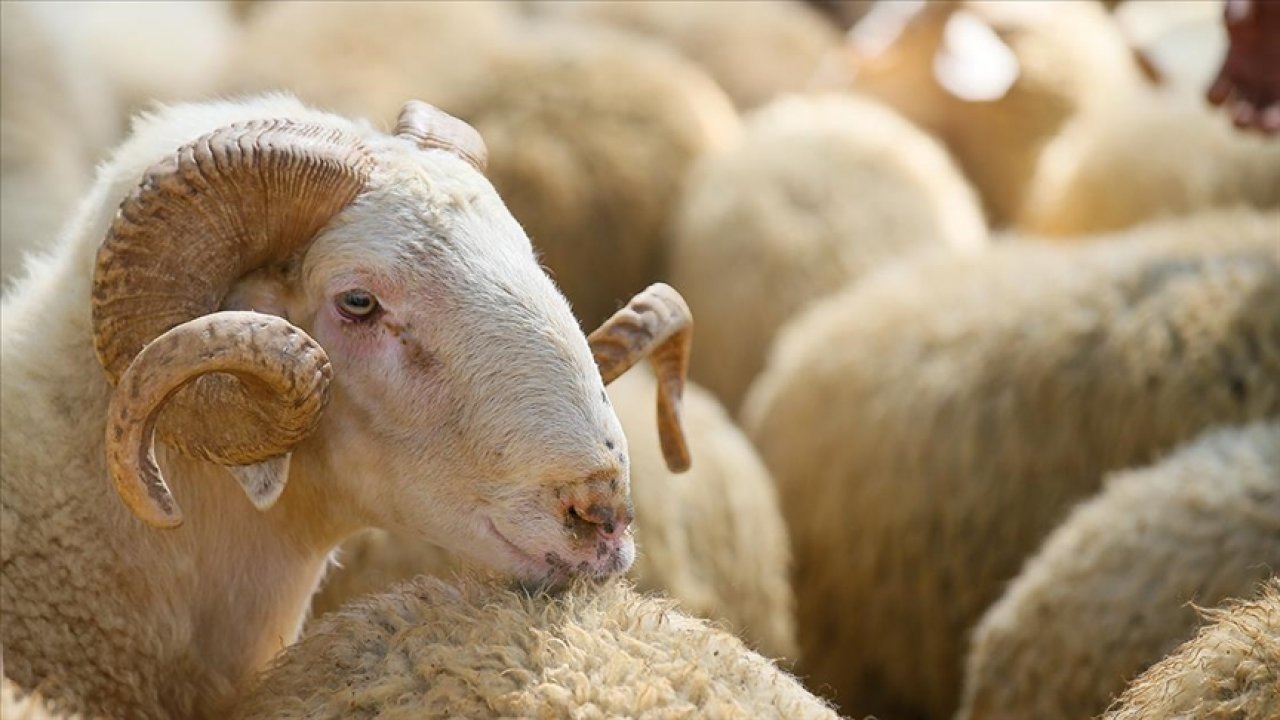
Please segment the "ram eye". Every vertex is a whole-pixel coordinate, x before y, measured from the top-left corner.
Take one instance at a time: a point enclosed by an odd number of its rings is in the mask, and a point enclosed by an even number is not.
[[[341,315],[348,319],[356,321],[366,320],[374,316],[379,308],[378,300],[371,293],[361,290],[353,290],[340,294],[336,299],[336,306]]]

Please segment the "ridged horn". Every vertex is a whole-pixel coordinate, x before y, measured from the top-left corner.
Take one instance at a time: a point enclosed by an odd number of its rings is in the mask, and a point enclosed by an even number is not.
[[[649,357],[656,376],[659,437],[667,467],[674,472],[682,472],[690,468],[691,460],[682,422],[681,405],[691,349],[693,323],[691,312],[681,295],[668,285],[657,282],[635,296],[627,305],[612,316],[587,338],[605,385],[609,384],[644,357]]]
[[[98,252],[93,284],[92,313],[97,354],[112,384],[119,383],[136,356],[157,337],[175,327],[217,311],[232,286],[251,271],[292,258],[363,189],[375,161],[357,138],[340,130],[286,120],[262,120],[232,125],[209,133],[149,169],[141,183],[123,203]],[[281,419],[279,403],[263,403],[262,393],[243,377],[218,374],[204,376],[173,393],[157,428],[162,439],[182,453],[226,465],[249,465],[283,455],[299,440],[295,429]],[[308,405],[318,412],[325,400]]]
[[[396,135],[415,141],[420,148],[447,150],[459,156],[483,173],[487,165],[487,148],[480,134],[469,124],[433,106],[419,100],[409,100],[402,107],[395,130]]]
[[[278,443],[284,447],[273,453],[278,456],[313,432],[327,401],[331,371],[327,355],[313,339],[281,317],[259,313],[228,311],[199,317],[173,328],[146,345],[122,376],[108,410],[105,448],[109,474],[121,498],[137,516],[155,527],[177,527],[183,519],[154,459],[153,433],[162,409],[184,387],[214,373],[225,373],[238,379],[247,398],[259,408],[269,408]],[[285,477],[283,471],[255,487],[244,487],[259,507],[270,505],[284,488]],[[246,422],[232,424],[244,434],[243,445],[259,442],[248,435],[258,430]]]

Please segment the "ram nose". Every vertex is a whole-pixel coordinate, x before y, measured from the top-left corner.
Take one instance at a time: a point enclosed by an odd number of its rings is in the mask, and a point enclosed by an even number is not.
[[[585,539],[594,535],[606,540],[617,540],[623,536],[633,519],[633,511],[629,503],[613,505],[598,503],[592,503],[585,506],[571,504],[567,510],[567,520],[575,535]]]

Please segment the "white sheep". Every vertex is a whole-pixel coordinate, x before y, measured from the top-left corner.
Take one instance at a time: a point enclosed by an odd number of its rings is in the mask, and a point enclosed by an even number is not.
[[[202,0],[198,2],[99,2],[95,0],[76,0],[56,3],[32,2],[27,4],[59,38],[75,48],[84,61],[76,68],[99,77],[104,90],[110,95],[120,121],[158,101],[170,102],[201,99],[215,92],[240,32],[232,3],[225,0]]]
[[[739,108],[748,109],[762,105],[780,94],[805,90],[823,63],[838,47],[841,39],[835,27],[814,10],[795,0],[683,0],[679,2],[616,2],[612,0],[576,0],[572,2],[545,0],[535,6],[547,13],[623,28],[667,43],[708,72]]]
[[[522,21],[509,9],[463,3],[396,3],[384,6],[281,3],[250,25],[251,48],[237,64],[262,70],[234,74],[233,89],[257,89],[267,84],[302,89],[305,99],[355,114],[385,113],[408,93],[424,98],[477,127],[489,144],[489,177],[532,240],[540,256],[586,326],[600,322],[632,294],[660,277],[666,261],[668,222],[688,168],[698,155],[731,139],[738,130],[738,118],[725,94],[697,67],[661,45],[617,31],[565,22]],[[318,69],[310,59],[333,53]],[[329,73],[331,63],[349,66]]]
[[[1052,535],[976,627],[969,652],[960,720],[999,718],[1085,720],[1099,716],[1131,679],[1193,636],[1199,621],[1192,604],[1214,607],[1229,598],[1246,596],[1280,564],[1280,424],[1275,421],[1251,426],[1213,429],[1153,466],[1110,476],[1102,493],[1078,507]]]
[[[602,387],[635,360],[640,343],[655,343],[664,454],[674,468],[690,460],[679,432],[679,396],[688,349],[687,307],[669,288],[655,286],[587,338],[536,259],[528,240],[481,173],[485,145],[472,128],[424,103],[406,102],[394,135],[307,107],[287,95],[165,108],[136,122],[134,135],[107,161],[60,243],[5,298],[0,310],[0,560],[0,638],[7,677],[85,713],[112,716],[220,717],[237,688],[296,635],[330,552],[342,538],[368,525],[441,545],[504,573],[547,582],[626,571],[634,556],[625,439]]]
[[[881,3],[851,30],[847,57],[853,88],[883,100],[946,142],[981,194],[993,225],[1006,225],[1016,217],[1042,147],[1078,112],[1116,103],[1146,90],[1146,83],[1126,39],[1101,4],[1088,0],[1072,2],[973,2]]]
[[[560,596],[532,595],[473,582],[451,585],[434,578],[421,578],[324,617],[278,659],[237,709],[236,718],[436,718],[455,717],[602,718],[606,717],[811,718],[836,718],[835,713],[792,677],[746,647],[731,634],[678,612],[670,601],[636,594],[623,582],[597,589],[579,585]]]
[[[685,389],[683,417],[691,453],[698,459],[687,474],[679,476],[670,473],[660,453],[654,405],[654,377],[649,373],[633,372],[611,385],[608,392],[630,446],[632,496],[635,506],[636,561],[629,575],[642,591],[663,593],[678,602],[682,612],[724,623],[764,655],[776,658],[795,658],[794,602],[789,581],[789,544],[773,482],[753,448],[711,395],[692,384]],[[360,595],[387,589],[393,583],[422,573],[448,576],[465,566],[456,557],[437,548],[395,538],[384,532],[372,531],[345,543],[338,559],[342,567],[331,572],[313,603],[313,612],[319,617]]]
[[[1271,580],[1254,597],[1236,601],[1222,608],[1206,609],[1203,614],[1209,622],[1198,634],[1134,681],[1102,720],[1164,720],[1174,718],[1253,720],[1272,720],[1280,715],[1280,580]]]
[[[19,271],[23,255],[29,250],[52,244],[56,232],[92,178],[93,165],[117,134],[116,112],[95,68],[78,56],[80,49],[45,27],[31,3],[0,2],[0,189],[0,280],[6,281]]]
[[[1070,236],[1113,230],[1162,217],[1179,216],[1222,206],[1247,206],[1280,209],[1280,144],[1256,134],[1239,132],[1222,112],[1205,108],[1198,96],[1193,105],[1165,99],[1098,109],[1079,116],[1044,149],[1017,224],[1025,231],[1045,235]]]
[[[1097,490],[1105,473],[1146,463],[1216,423],[1244,422],[1280,413],[1280,255],[1276,251],[1277,213],[1223,212],[1152,225],[1083,246],[1007,242],[972,258],[947,255],[887,269],[819,303],[784,329],[744,406],[744,427],[776,479],[793,544],[801,668],[817,687],[828,684],[849,713],[944,718],[957,709],[966,634],[1072,505]]]
[[[731,149],[705,156],[695,167],[676,215],[670,277],[684,292],[699,321],[699,342],[707,351],[693,355],[691,373],[735,411],[753,378],[758,374],[775,333],[797,311],[885,262],[921,249],[949,247],[971,251],[985,246],[987,233],[979,201],[942,146],[891,110],[872,100],[832,94],[788,97],[761,109],[747,119],[743,136]]]
[[[0,718],[7,720],[76,720],[75,716],[62,715],[47,705],[44,699],[38,692],[28,693],[23,691],[15,685],[7,678],[3,678],[0,682]]]

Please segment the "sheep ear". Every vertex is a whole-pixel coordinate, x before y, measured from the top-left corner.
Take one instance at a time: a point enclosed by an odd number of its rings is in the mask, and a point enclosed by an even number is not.
[[[239,482],[253,505],[260,511],[268,510],[275,504],[284,490],[288,477],[291,454],[287,453],[258,463],[234,466],[224,466]]]
[[[965,10],[956,10],[948,19],[944,28],[942,43],[933,60],[934,78],[941,87],[959,100],[973,102],[989,102],[1001,99],[1010,91],[1020,75],[1020,66],[1016,55],[988,23],[978,14]]]

